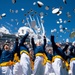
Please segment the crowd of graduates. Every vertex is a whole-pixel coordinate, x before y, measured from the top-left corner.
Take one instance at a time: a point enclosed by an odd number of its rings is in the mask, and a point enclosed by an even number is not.
[[[31,49],[29,46],[26,41],[27,37],[29,37],[29,32],[27,32],[22,38],[19,43],[19,39],[18,36],[15,40],[14,46],[13,47],[11,51],[10,47],[10,43],[8,43],[6,42],[3,46],[3,47],[0,51],[0,75],[75,75],[75,71],[74,73],[75,69],[75,40],[72,44],[72,45],[69,46],[68,42],[66,42],[64,48],[62,48],[61,44],[55,42],[54,37],[54,35],[50,35],[51,45],[51,47],[47,47],[46,37],[47,36],[43,35],[43,44],[38,38],[35,43],[35,40],[34,42],[35,37],[33,35],[31,38]]]

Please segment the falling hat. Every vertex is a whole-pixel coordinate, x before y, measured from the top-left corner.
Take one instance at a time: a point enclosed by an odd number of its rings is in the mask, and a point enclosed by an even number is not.
[[[47,6],[46,5],[45,10],[49,10],[49,6]]]
[[[69,42],[69,39],[67,37],[66,42]]]
[[[21,11],[24,11],[24,8],[21,8]]]
[[[36,5],[36,2],[33,2],[33,5]]]
[[[0,16],[5,17],[6,15],[6,13],[4,13]]]
[[[75,41],[73,41],[72,45],[75,45]]]
[[[12,3],[15,4],[16,2],[16,0],[12,0]]]
[[[52,11],[53,14],[55,14],[59,13],[59,8],[54,8]]]
[[[44,5],[41,1],[37,1],[38,7],[42,7]]]
[[[65,0],[63,0],[64,4],[67,4],[67,1]]]

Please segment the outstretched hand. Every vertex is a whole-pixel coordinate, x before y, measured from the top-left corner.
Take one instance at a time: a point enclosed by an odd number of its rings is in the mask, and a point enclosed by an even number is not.
[[[51,39],[54,39],[54,37],[55,36],[51,35]]]
[[[54,41],[54,36],[52,34],[50,38],[51,42]]]
[[[18,37],[16,37],[16,42],[18,42]]]

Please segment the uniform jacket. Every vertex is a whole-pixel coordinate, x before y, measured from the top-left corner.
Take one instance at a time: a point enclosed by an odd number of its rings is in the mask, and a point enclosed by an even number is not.
[[[14,55],[17,51],[18,45],[18,41],[16,41],[14,46],[12,50],[7,51],[3,49],[4,50],[0,51],[1,52],[0,55],[0,63],[6,62],[13,61],[14,57]]]

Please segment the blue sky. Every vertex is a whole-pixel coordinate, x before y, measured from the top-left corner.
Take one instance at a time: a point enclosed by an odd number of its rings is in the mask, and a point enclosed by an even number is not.
[[[13,33],[17,32],[20,27],[24,26],[24,24],[22,22],[23,18],[24,20],[26,19],[24,15],[26,13],[31,9],[33,9],[35,11],[39,13],[41,12],[45,13],[49,13],[48,14],[46,17],[45,15],[43,19],[44,21],[44,25],[46,33],[46,35],[49,39],[51,33],[51,29],[57,29],[57,31],[53,34],[56,36],[58,36],[58,38],[56,38],[56,41],[61,42],[66,39],[68,38],[71,42],[75,40],[75,38],[70,39],[72,38],[69,37],[70,33],[74,30],[72,29],[75,29],[75,12],[73,10],[75,7],[75,0],[66,0],[67,2],[67,4],[64,4],[63,0],[38,0],[40,1],[44,4],[40,9],[37,4],[35,5],[33,5],[33,3],[39,1],[37,0],[16,0],[16,3],[14,4],[13,5],[12,0],[0,0],[0,14],[5,13],[6,13],[6,17],[4,17],[1,19],[0,20],[0,27],[3,26],[4,26],[8,29],[9,29],[11,33]],[[62,11],[61,9],[62,13],[60,16],[55,15],[57,14],[52,14],[52,8],[54,7],[56,8],[63,7]],[[59,27],[61,24],[63,27],[67,27],[70,32],[68,32],[64,33],[60,32],[60,28]],[[64,23],[58,24],[56,23],[57,19],[58,21],[60,17],[62,20],[63,21],[67,20],[65,21],[71,20],[71,22]],[[10,12],[10,8],[11,9],[15,11],[18,10],[18,13],[14,13],[16,12],[12,13]],[[68,18],[66,14],[68,12],[70,13],[72,17],[70,18]],[[17,26],[16,21],[14,21],[12,22],[11,19],[15,20],[16,19],[17,19],[19,23]],[[44,9],[46,8],[44,7],[49,6],[49,10]],[[21,11],[21,8],[24,8],[24,11]],[[12,24],[12,27],[11,25]]]

